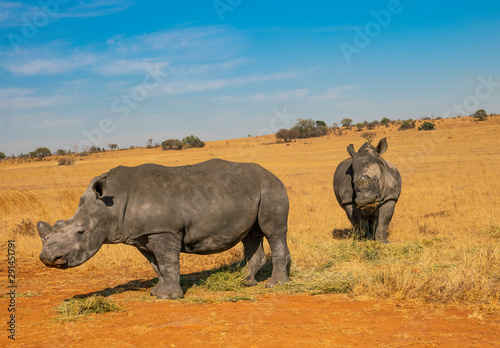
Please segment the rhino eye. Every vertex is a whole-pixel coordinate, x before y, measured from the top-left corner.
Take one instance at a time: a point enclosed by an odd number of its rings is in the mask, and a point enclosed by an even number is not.
[[[83,234],[84,232],[84,230],[79,230],[78,229],[77,234]]]

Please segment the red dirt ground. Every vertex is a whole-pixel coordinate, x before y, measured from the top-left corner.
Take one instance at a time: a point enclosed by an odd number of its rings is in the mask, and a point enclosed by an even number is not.
[[[34,259],[17,264],[18,283],[16,309],[16,338],[15,343],[7,338],[8,333],[6,329],[8,298],[3,295],[0,305],[3,327],[0,339],[0,346],[39,347],[142,347],[279,347],[287,346],[364,347],[500,347],[500,315],[475,315],[469,311],[441,305],[437,306],[386,300],[367,300],[341,295],[323,295],[313,296],[304,294],[288,295],[275,294],[255,295],[256,301],[222,302],[198,304],[185,301],[153,300],[147,296],[152,274],[130,270],[120,273],[98,270],[85,272],[72,270],[64,271],[46,268]],[[96,291],[106,294],[113,293],[108,297],[126,309],[121,312],[88,315],[72,321],[60,320],[60,315],[54,310],[65,300],[77,295],[85,295]],[[226,297],[228,293],[207,293],[207,299]],[[7,270],[3,263],[0,267],[1,278],[7,280]],[[7,288],[6,281],[2,281],[5,292]],[[125,283],[128,290],[120,292]]]

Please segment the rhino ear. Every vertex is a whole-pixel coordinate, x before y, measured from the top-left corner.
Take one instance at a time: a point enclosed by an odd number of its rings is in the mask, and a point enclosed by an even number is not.
[[[94,181],[92,188],[93,190],[96,194],[96,198],[100,199],[106,196],[107,196],[107,187],[106,178],[99,177],[99,178]]]
[[[353,144],[350,144],[347,148],[347,152],[350,154],[352,158],[355,158],[357,154],[353,146]]]
[[[380,155],[381,155],[387,151],[388,146],[386,138],[384,138],[380,140],[376,148],[377,153]]]

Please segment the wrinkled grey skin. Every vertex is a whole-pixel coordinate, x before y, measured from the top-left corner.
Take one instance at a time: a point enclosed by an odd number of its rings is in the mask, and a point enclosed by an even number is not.
[[[395,206],[401,192],[402,182],[400,174],[394,165],[380,157],[388,148],[386,137],[379,142],[376,148],[366,142],[356,153],[352,144],[348,146],[347,150],[351,157],[341,162],[336,169],[333,182],[334,190],[338,203],[342,206],[353,226],[359,228],[367,238],[374,239],[383,243],[389,243],[387,236],[387,230],[393,214]]]
[[[249,273],[244,282],[247,286],[258,284],[254,276],[266,261],[263,245],[263,236],[267,239],[271,247],[273,267],[272,277],[267,280],[266,286],[270,287],[288,281],[288,272],[291,259],[287,244],[287,222],[289,203],[285,187],[277,177],[257,164],[231,162],[215,159],[198,164],[178,167],[168,167],[152,164],[146,164],[135,167],[117,167],[93,179],[80,200],[78,208],[73,217],[65,221],[58,221],[52,226],[45,222],[39,222],[37,227],[43,243],[40,259],[46,266],[64,269],[80,265],[92,257],[104,243],[122,243],[134,246],[148,259],[158,276],[158,284],[150,292],[161,299],[183,298],[183,292],[180,286],[179,259],[180,252],[200,254],[218,253],[230,249],[242,240]]]

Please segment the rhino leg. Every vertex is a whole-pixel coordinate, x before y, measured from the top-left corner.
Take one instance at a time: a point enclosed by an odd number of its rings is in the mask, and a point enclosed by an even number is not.
[[[352,225],[354,230],[359,230],[360,233],[359,238],[365,236],[369,233],[368,228],[368,222],[366,218],[362,217],[362,212],[354,205],[356,204],[346,204],[348,205],[344,205],[344,209],[348,218],[350,221]]]
[[[271,276],[266,282],[266,287],[271,287],[290,281],[288,276],[291,263],[291,258],[287,243],[287,226],[288,212],[289,208],[288,204],[284,205],[283,202],[288,202],[285,189],[277,191],[277,187],[273,184],[263,188],[267,194],[262,197],[259,209],[258,218],[257,222],[260,229],[268,241],[271,249],[273,270]]]
[[[179,261],[182,239],[182,234],[172,233],[162,233],[148,236],[148,242],[147,246],[157,263],[152,262],[153,270],[154,268],[158,275],[158,283],[155,288],[151,291],[152,295],[156,295],[158,299],[170,299],[183,298],[184,296],[180,283],[180,265]]]
[[[151,289],[150,294],[152,296],[156,296],[157,294],[157,289],[161,279],[161,273],[160,273],[157,261],[155,257],[151,252],[144,250],[138,248],[138,249],[141,253],[150,263],[152,267],[156,273],[158,278],[158,283]]]
[[[289,281],[288,275],[291,263],[291,257],[288,248],[286,238],[286,233],[281,235],[271,236],[267,237],[271,249],[273,269],[271,277],[267,280],[265,286],[269,288],[279,284],[285,283]]]
[[[265,253],[263,247],[263,235],[260,229],[257,231],[253,230],[258,227],[256,223],[256,227],[250,231],[244,239],[242,240],[244,248],[245,258],[247,263],[248,269],[248,275],[243,281],[244,286],[253,286],[258,284],[255,278],[255,275],[266,262],[266,258]]]
[[[378,218],[375,224],[375,239],[380,242],[385,243],[390,243],[387,238],[387,233],[388,227],[393,215],[395,207],[396,202],[391,200],[387,202],[380,206],[378,214]]]

